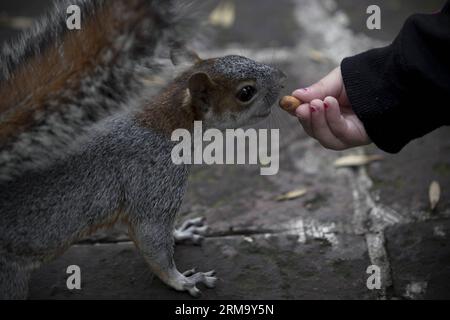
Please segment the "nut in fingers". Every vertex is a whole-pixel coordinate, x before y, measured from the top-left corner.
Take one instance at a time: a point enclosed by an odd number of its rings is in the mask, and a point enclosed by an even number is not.
[[[292,114],[295,114],[295,110],[302,104],[302,102],[296,98],[292,96],[286,96],[281,99],[279,104],[282,109]]]

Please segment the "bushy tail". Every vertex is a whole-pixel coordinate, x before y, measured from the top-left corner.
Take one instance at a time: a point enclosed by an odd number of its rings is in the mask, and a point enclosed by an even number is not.
[[[5,45],[0,56],[0,182],[11,179],[27,170],[48,164],[54,156],[63,153],[74,139],[83,134],[86,128],[128,105],[143,89],[143,77],[156,76],[161,70],[156,57],[160,47],[166,47],[173,42],[182,42],[180,34],[186,35],[186,28],[193,24],[180,13],[174,0],[65,0],[56,2],[52,11],[37,22],[31,30],[21,36],[18,41]],[[81,30],[69,30],[67,23],[67,8],[71,5],[77,5],[81,12]]]

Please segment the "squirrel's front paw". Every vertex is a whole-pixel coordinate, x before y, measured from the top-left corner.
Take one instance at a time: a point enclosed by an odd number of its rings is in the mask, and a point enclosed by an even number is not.
[[[198,298],[201,296],[201,291],[195,286],[200,283],[203,283],[206,287],[211,289],[214,288],[218,279],[215,275],[215,271],[204,272],[206,273],[200,272],[196,273],[195,269],[187,271],[182,274],[185,276],[187,281],[184,285],[184,290],[188,291],[191,296]]]
[[[174,230],[174,237],[176,242],[183,242],[188,241],[193,243],[199,245],[203,242],[204,236],[208,229],[205,218],[199,217],[200,218],[191,219],[184,222],[179,229]]]

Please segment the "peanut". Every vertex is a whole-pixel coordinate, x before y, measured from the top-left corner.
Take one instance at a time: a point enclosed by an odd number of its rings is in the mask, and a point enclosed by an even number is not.
[[[286,96],[281,99],[279,104],[282,109],[288,112],[293,114],[298,107],[302,104],[302,102],[296,98],[292,96]]]

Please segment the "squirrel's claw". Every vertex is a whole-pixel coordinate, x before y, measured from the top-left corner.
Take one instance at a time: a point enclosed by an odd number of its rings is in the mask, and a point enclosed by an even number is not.
[[[212,289],[216,286],[218,279],[215,275],[217,273],[213,270],[205,273],[201,272],[195,273],[195,269],[184,272],[183,274],[186,278],[187,282],[184,285],[184,289],[189,292],[190,295],[198,299],[201,295],[201,291],[195,286],[200,283],[204,284],[207,288]]]
[[[206,222],[205,218],[199,217],[200,218],[191,219],[184,222],[180,228],[174,231],[174,237],[176,242],[183,242],[188,241],[193,243],[199,245],[203,242],[204,236],[208,230],[208,227],[205,222]]]
[[[216,272],[214,270],[212,271],[208,272],[204,274],[205,278],[203,282],[206,287],[210,289],[211,289],[215,288],[216,284],[219,278],[215,277]]]
[[[195,268],[184,272],[183,274],[186,278],[187,277],[194,275],[196,273],[196,269]]]
[[[195,286],[189,289],[188,290],[189,294],[193,297],[196,298],[200,298],[202,294],[200,290]]]
[[[200,226],[198,227],[205,225],[206,219],[203,217],[196,217],[198,218],[189,219],[184,222],[180,228],[181,229],[183,230],[188,228],[192,226]]]

